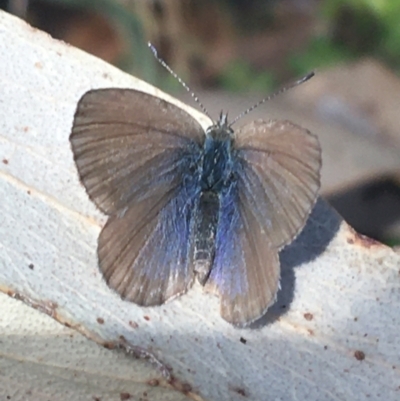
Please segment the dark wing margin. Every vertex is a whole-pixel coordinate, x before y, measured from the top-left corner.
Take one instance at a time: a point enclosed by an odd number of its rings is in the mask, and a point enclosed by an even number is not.
[[[93,202],[106,214],[112,214],[122,210],[132,203],[151,195],[155,191],[167,192],[179,184],[182,172],[186,172],[194,156],[200,152],[200,147],[204,139],[204,131],[198,122],[182,109],[162,99],[136,90],[112,88],[92,90],[84,94],[78,104],[70,137],[74,157],[80,178]]]
[[[70,138],[72,148],[80,179],[92,201],[106,214],[111,216],[101,232],[98,241],[98,255],[100,268],[108,285],[125,299],[145,306],[161,304],[167,300],[185,292],[192,285],[194,275],[190,260],[191,228],[192,214],[197,202],[197,183],[190,171],[197,162],[204,139],[204,132],[199,123],[182,109],[157,97],[131,89],[101,89],[90,91],[83,95],[78,104]]]
[[[291,242],[304,226],[310,212],[316,201],[320,184],[321,150],[317,137],[306,130],[288,121],[268,121],[256,120],[237,131],[235,142],[237,151],[238,165],[237,173],[238,179],[238,190],[240,201],[260,223],[273,248],[279,249]]]
[[[216,251],[212,269],[205,288],[219,295],[221,303],[221,316],[230,323],[239,327],[247,326],[265,314],[269,306],[274,302],[279,286],[280,270],[278,254],[277,250],[272,248],[268,237],[255,217],[250,211],[246,205],[240,202],[236,187],[233,185],[221,199],[220,218],[216,238]]]

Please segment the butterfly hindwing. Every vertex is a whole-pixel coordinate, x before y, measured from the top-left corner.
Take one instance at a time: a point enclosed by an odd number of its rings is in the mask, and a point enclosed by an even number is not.
[[[196,193],[193,187],[193,192],[183,189],[158,197],[147,199],[129,208],[123,216],[112,216],[103,229],[99,237],[98,252],[100,269],[110,287],[117,291],[125,299],[144,306],[159,305],[167,300],[183,293],[191,286],[194,278],[194,272],[191,260],[192,226],[192,214],[196,207]]]
[[[271,248],[269,239],[254,215],[250,213],[246,206],[240,203],[239,195],[236,187],[233,183],[228,191],[222,195],[221,200],[219,224],[216,237],[216,251],[212,270],[206,288],[219,295],[221,303],[221,316],[230,323],[237,326],[245,326],[261,317],[274,300],[278,289],[280,275],[278,253],[276,249]]]

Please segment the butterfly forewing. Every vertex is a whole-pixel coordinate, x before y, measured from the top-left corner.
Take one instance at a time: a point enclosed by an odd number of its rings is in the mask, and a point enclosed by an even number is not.
[[[201,154],[204,131],[196,120],[180,108],[159,98],[138,91],[126,89],[102,89],[87,92],[79,101],[70,138],[79,176],[90,197],[102,211],[111,216],[99,236],[98,250],[99,266],[108,284],[124,298],[141,305],[158,305],[170,298],[185,292],[193,280],[193,268],[190,262],[191,231],[190,226],[198,197],[197,176],[194,172]]]
[[[302,228],[316,200],[320,182],[321,153],[318,139],[308,131],[287,121],[272,121],[266,122],[258,120],[246,125],[237,131],[235,139],[238,162],[237,174],[238,190],[241,205],[246,210],[246,214],[252,214],[255,219],[259,221],[268,241],[273,248],[279,249],[291,242]]]
[[[100,89],[87,92],[79,101],[70,138],[75,159],[80,177],[90,197],[104,213],[112,214],[148,196],[161,186],[166,193],[172,187],[179,185],[182,173],[186,172],[200,152],[201,144],[204,139],[204,131],[196,120],[180,108],[159,98],[135,90],[125,89]]]
[[[220,219],[216,237],[216,254],[209,279],[206,285],[207,289],[219,294],[221,301],[221,316],[230,323],[237,326],[245,326],[261,317],[274,300],[278,289],[280,272],[278,254],[276,249],[272,249],[269,240],[260,223],[245,205],[241,203],[234,184],[229,191],[223,195],[221,200]]]

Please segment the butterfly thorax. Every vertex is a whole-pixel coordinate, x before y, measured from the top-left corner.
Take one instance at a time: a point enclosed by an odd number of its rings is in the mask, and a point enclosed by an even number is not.
[[[233,130],[228,126],[227,122],[226,115],[222,114],[218,122],[207,129],[204,143],[201,176],[201,188],[203,191],[207,191],[219,192],[222,188],[230,179],[232,171],[232,154]]]

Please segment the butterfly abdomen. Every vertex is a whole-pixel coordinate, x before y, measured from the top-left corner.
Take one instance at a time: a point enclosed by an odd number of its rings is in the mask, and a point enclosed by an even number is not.
[[[203,285],[205,284],[209,276],[215,253],[215,239],[218,222],[220,203],[218,194],[211,191],[203,191],[200,196],[199,202],[195,216],[194,231],[194,248],[193,257],[194,269],[196,273],[198,281]]]

